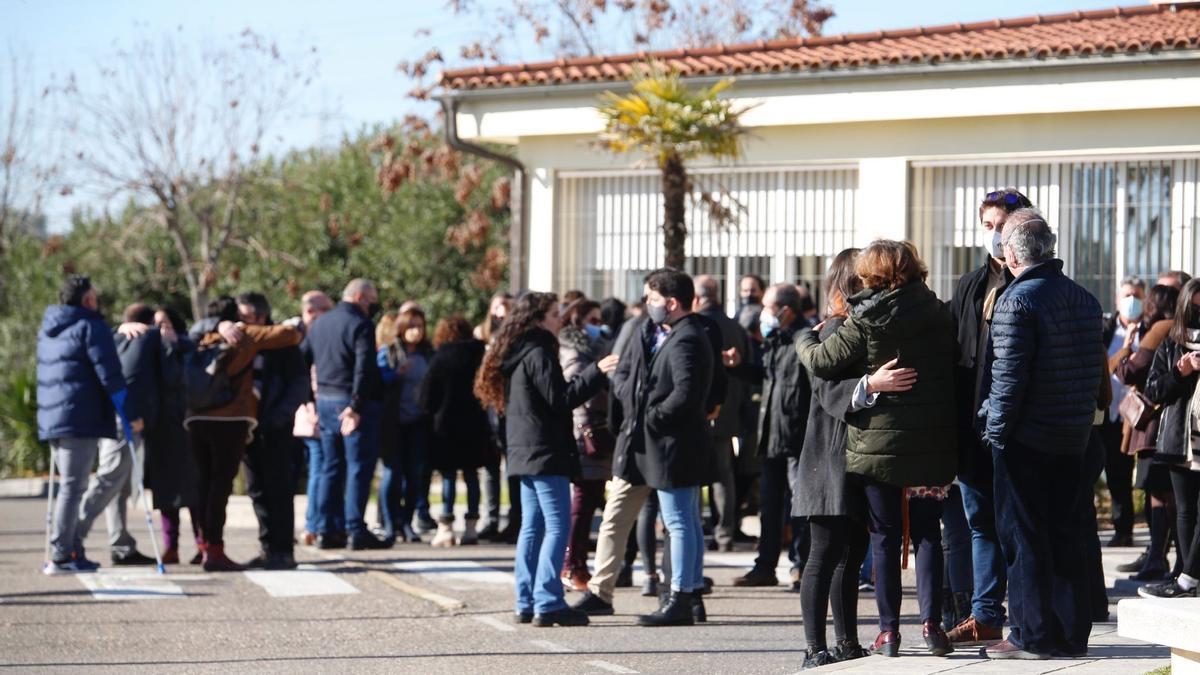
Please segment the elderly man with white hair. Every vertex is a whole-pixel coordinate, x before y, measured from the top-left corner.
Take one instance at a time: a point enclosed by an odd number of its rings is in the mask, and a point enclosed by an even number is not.
[[[988,658],[1037,659],[1085,655],[1091,626],[1081,533],[1077,525],[1084,457],[1093,425],[1105,363],[1102,339],[1102,310],[1096,298],[1062,273],[1063,262],[1055,257],[1056,238],[1044,217],[1036,209],[1026,208],[1011,213],[1003,230],[1004,260],[1015,278],[997,301],[993,317],[982,416],[986,417],[984,441],[992,450],[997,530],[1008,565],[1010,633],[1008,639],[982,651]]]

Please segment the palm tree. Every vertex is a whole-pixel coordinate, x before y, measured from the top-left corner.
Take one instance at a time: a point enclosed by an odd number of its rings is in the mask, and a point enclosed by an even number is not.
[[[633,90],[623,95],[606,91],[597,110],[606,122],[598,142],[599,147],[615,153],[641,151],[654,158],[661,173],[664,202],[664,264],[681,270],[684,265],[687,230],[685,220],[685,201],[692,192],[685,162],[705,156],[719,160],[735,160],[741,156],[741,140],[746,130],[740,125],[740,117],[749,107],[736,108],[731,101],[719,98],[720,94],[734,83],[732,79],[724,79],[706,88],[688,88],[677,70],[652,62],[635,68],[630,78]]]

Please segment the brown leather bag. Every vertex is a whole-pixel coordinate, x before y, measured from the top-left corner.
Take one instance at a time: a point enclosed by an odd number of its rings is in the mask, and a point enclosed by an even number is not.
[[[616,444],[616,438],[606,425],[579,424],[584,445],[584,453],[588,458],[610,456],[615,452]]]
[[[1122,418],[1128,425],[1137,430],[1144,430],[1157,412],[1158,407],[1151,403],[1146,397],[1136,390],[1130,389],[1119,405],[1119,412]]]

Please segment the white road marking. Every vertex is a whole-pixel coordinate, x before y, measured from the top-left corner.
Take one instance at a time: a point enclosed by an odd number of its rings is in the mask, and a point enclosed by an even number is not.
[[[247,579],[260,586],[272,597],[296,597],[355,594],[360,593],[358,589],[332,572],[322,570],[312,565],[301,565],[297,570],[253,570],[243,572]]]
[[[592,666],[606,671],[615,673],[634,674],[640,672],[632,669],[609,662],[601,660],[593,660],[585,662],[585,665]]]
[[[104,600],[161,599],[183,598],[187,596],[181,587],[172,582],[169,575],[161,575],[151,568],[140,570],[122,570],[102,569],[93,573],[79,574],[75,576],[84,587],[91,591],[94,598]]]
[[[337,562],[347,568],[367,569],[366,574],[402,592],[435,604],[442,610],[450,611],[464,608],[467,605],[463,601],[448,597],[420,587],[397,578],[394,574],[376,569],[368,569],[363,565],[357,562],[347,560],[342,556],[318,550],[314,553],[327,560]]]
[[[549,652],[556,653],[573,653],[574,650],[568,647],[546,640],[529,640],[529,643],[535,646],[543,649]]]
[[[482,586],[512,586],[515,582],[514,576],[510,573],[486,566],[478,562],[467,560],[424,560],[394,563],[393,568],[408,573],[421,574],[452,590],[467,591]]]
[[[473,619],[483,624],[493,628],[501,632],[515,632],[516,628],[512,625],[504,622],[493,617],[487,616],[474,616]]]

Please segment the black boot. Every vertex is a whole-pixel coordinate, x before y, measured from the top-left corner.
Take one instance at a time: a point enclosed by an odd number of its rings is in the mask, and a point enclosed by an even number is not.
[[[641,626],[689,626],[695,623],[692,606],[692,593],[672,592],[667,603],[657,611],[651,614],[639,616],[637,624]]]
[[[692,591],[692,612],[695,623],[707,623],[707,615],[701,591]]]

